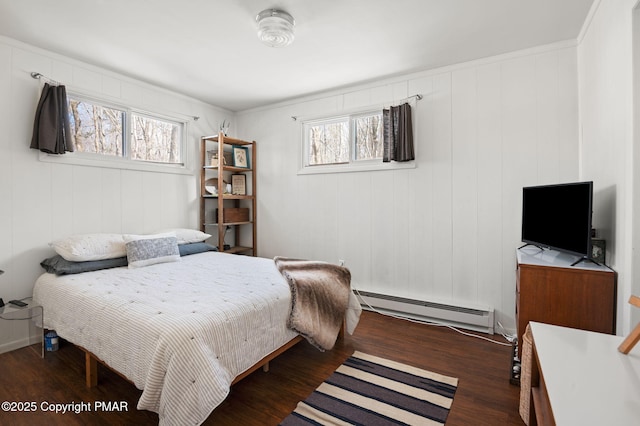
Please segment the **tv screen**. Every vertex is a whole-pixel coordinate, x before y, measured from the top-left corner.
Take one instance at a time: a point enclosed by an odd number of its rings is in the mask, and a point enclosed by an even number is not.
[[[527,187],[523,187],[522,236],[523,242],[545,248],[549,248],[567,252],[584,257],[590,258],[591,252],[591,231],[593,182],[578,182],[563,184]]]

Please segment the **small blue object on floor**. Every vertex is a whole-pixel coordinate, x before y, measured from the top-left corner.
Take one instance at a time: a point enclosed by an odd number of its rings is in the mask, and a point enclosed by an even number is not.
[[[59,347],[59,338],[56,332],[54,331],[50,331],[45,334],[45,349],[48,353],[49,352],[57,351]]]

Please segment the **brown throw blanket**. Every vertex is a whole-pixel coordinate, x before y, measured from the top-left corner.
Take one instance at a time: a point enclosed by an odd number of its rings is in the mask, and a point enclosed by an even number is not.
[[[293,259],[275,256],[274,260],[278,269],[288,282],[291,290],[292,298],[290,315],[288,321],[288,327],[302,335],[312,344],[322,351],[332,349],[336,341],[344,320],[349,301],[351,272],[346,268],[324,262]]]

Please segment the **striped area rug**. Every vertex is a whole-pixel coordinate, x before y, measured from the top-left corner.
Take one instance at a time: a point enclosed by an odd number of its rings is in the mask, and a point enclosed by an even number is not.
[[[448,415],[458,383],[458,379],[441,375],[382,358],[365,354],[357,351],[348,359],[304,401],[299,402],[295,410],[281,422],[281,426],[318,425],[443,425]]]

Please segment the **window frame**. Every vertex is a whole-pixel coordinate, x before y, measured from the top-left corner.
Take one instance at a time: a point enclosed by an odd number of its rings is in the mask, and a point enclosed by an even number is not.
[[[129,158],[131,161],[155,164],[166,166],[185,166],[186,150],[186,121],[179,121],[174,118],[170,118],[138,109],[131,108],[129,112],[129,120],[127,121],[128,127],[125,131],[127,132],[128,138],[125,144]],[[149,119],[166,122],[172,124],[176,124],[180,126],[180,162],[176,163],[161,162],[149,160],[138,160],[130,158],[131,154],[132,141],[131,140],[133,136],[133,126],[131,122],[133,118],[132,114]]]
[[[161,113],[144,109],[75,91],[68,90],[67,97],[108,108],[116,109],[124,113],[122,134],[123,142],[123,155],[119,156],[88,152],[68,152],[63,155],[57,155],[39,152],[39,160],[44,162],[59,163],[130,170],[148,171],[181,174],[191,174],[189,167],[189,154],[187,146],[189,124],[188,120],[169,114]],[[181,127],[180,144],[180,151],[181,163],[168,163],[135,159],[131,159],[132,113],[156,120],[177,124]]]
[[[313,168],[331,166],[337,166],[351,163],[351,144],[352,138],[351,119],[349,115],[339,115],[335,116],[302,121],[303,145],[303,167],[308,168]],[[346,121],[348,127],[347,130],[348,144],[349,150],[347,162],[341,162],[322,164],[309,164],[309,159],[311,146],[311,142],[309,136],[309,128],[315,125],[321,124],[326,126],[334,124],[339,124],[344,122]]]
[[[74,151],[66,153],[65,155],[73,154],[74,156],[85,157],[89,159],[100,160],[105,160],[109,159],[114,160],[120,160],[128,158],[126,155],[128,149],[127,146],[128,141],[126,136],[129,131],[129,124],[127,119],[128,115],[128,108],[118,104],[83,95],[79,95],[73,92],[67,91],[67,100],[74,99],[83,102],[91,103],[91,104],[120,111],[123,113],[122,134],[122,144],[123,156],[100,154],[101,153]]]
[[[351,152],[351,162],[356,163],[362,164],[369,163],[375,163],[382,162],[383,156],[378,157],[374,158],[364,159],[357,159],[357,131],[356,120],[360,118],[367,117],[379,114],[381,122],[382,130],[381,140],[383,144],[384,131],[383,114],[381,109],[379,110],[370,110],[358,113],[351,114],[349,115],[351,127],[350,126],[351,138],[350,144]]]
[[[364,117],[378,113],[382,114],[382,107],[369,107],[338,114],[318,116],[306,118],[299,120],[302,147],[298,175],[353,172],[386,170],[409,169],[416,167],[415,160],[407,162],[383,162],[382,157],[371,159],[356,159],[356,129],[354,123],[357,118]],[[327,124],[337,122],[345,118],[348,120],[349,128],[349,161],[345,163],[337,163],[309,165],[309,159],[310,141],[308,135],[307,126],[318,123],[325,123]]]

